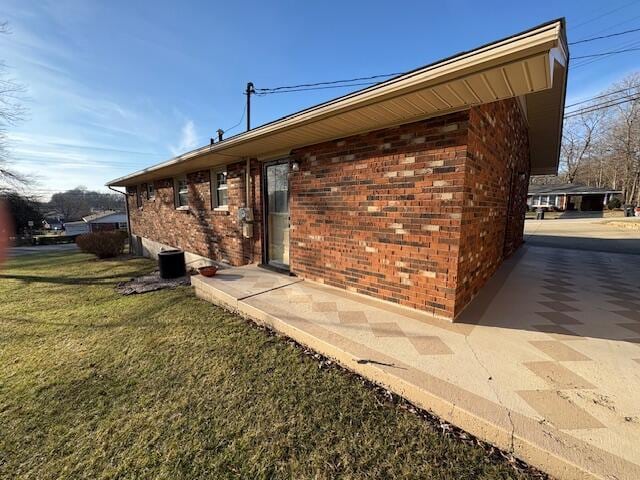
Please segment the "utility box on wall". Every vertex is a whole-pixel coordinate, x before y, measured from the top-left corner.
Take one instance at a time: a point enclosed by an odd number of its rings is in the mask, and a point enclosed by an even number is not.
[[[250,208],[238,208],[238,218],[242,223],[242,233],[244,238],[253,238],[253,210]]]

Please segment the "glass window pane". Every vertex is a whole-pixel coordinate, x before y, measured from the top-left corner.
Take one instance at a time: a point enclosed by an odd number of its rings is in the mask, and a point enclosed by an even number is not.
[[[219,189],[217,193],[217,205],[220,206],[224,206],[228,205],[228,193],[226,188],[222,189]]]
[[[182,178],[177,180],[177,200],[178,206],[188,206],[188,186],[186,178]]]

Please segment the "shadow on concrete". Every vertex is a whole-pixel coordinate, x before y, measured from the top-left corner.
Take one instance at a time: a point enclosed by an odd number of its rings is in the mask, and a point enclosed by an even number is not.
[[[614,253],[640,255],[640,239],[610,239],[587,237],[580,237],[534,234],[528,234],[524,236],[527,245],[553,248]]]
[[[525,254],[529,256],[527,261],[531,263],[531,255],[540,255],[540,262],[555,254],[552,249],[530,248],[530,243],[503,263],[496,273],[462,313],[456,318],[455,323],[479,326],[527,331],[550,334],[549,340],[569,340],[579,338],[593,338],[632,343],[640,345],[640,333],[634,330],[636,324],[640,324],[640,289],[637,284],[627,279],[611,280],[606,287],[601,288],[602,292],[610,295],[611,301],[604,301],[597,306],[598,315],[596,321],[584,319],[584,303],[580,301],[580,294],[568,293],[577,300],[565,302],[571,306],[577,306],[577,311],[553,312],[542,303],[551,300],[540,293],[540,287],[553,287],[554,283],[539,279],[540,271],[532,268],[531,275],[524,269],[520,269],[517,275],[531,277],[531,295],[536,297],[529,301],[516,304],[505,299],[504,289],[509,289],[511,282],[521,280],[511,276],[515,268]],[[508,304],[490,310],[499,294],[503,294],[499,300]],[[553,314],[560,320],[557,324],[544,315]],[[554,289],[542,288],[543,292],[553,293]]]
[[[592,218],[595,219],[604,217],[604,211],[586,211],[566,210],[561,213],[558,217],[560,219],[588,219]]]

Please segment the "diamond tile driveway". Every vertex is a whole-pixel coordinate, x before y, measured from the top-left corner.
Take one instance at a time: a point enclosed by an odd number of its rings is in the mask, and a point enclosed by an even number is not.
[[[640,260],[640,256],[527,246],[503,264],[502,268],[454,324],[413,311],[306,281],[273,273],[251,266],[225,270],[212,279],[192,277],[197,296],[241,312],[329,356],[362,375],[393,390],[444,419],[520,457],[559,478],[597,478],[640,479]]]

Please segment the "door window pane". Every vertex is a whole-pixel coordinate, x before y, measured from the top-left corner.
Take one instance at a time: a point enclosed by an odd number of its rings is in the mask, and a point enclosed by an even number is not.
[[[267,179],[266,183],[267,197],[268,221],[268,259],[271,264],[283,267],[289,266],[289,220],[288,197],[288,164],[271,165],[266,168],[266,175]]]

